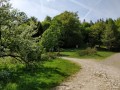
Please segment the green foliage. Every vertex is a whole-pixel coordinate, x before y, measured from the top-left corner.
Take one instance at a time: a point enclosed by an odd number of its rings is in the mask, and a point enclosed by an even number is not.
[[[97,52],[96,48],[90,48],[88,47],[87,49],[78,51],[76,52],[81,56],[89,55],[93,55],[97,54]]]
[[[50,52],[48,53],[49,59],[53,59],[57,58],[57,54],[53,52]]]
[[[43,21],[45,22],[42,22],[43,29],[44,31],[48,29],[49,28],[51,23],[47,21]]]
[[[48,53],[41,54],[41,60],[49,60],[57,58],[57,54],[53,52],[46,52]]]
[[[101,21],[96,23],[90,27],[89,39],[89,43],[90,43],[92,47],[96,45],[99,45],[99,48],[102,43],[102,36],[104,32],[105,28],[105,23],[102,21]]]
[[[51,23],[52,20],[50,16],[46,16],[45,20],[42,22],[43,29],[44,31],[48,29],[50,27]]]
[[[29,26],[26,22],[28,19],[25,13],[21,12],[20,12],[17,10],[11,9],[9,4],[8,0],[2,0],[1,3],[0,9],[3,11],[1,12],[0,13],[3,13],[1,17],[4,20],[0,21],[1,25],[0,23],[1,32],[0,30],[1,34],[0,37],[1,41],[0,39],[0,45],[1,43],[0,48],[1,52],[0,53],[0,57],[3,57],[10,56],[15,58],[23,63],[27,64],[28,65],[33,62],[37,60],[40,60],[41,56],[41,52],[42,52],[40,47],[38,43],[39,39],[39,37],[37,38],[32,38],[31,36],[35,33],[37,32],[33,30],[36,26],[36,22],[32,20],[30,21],[29,22]]]
[[[64,51],[60,52],[60,55],[70,57],[78,58],[91,59],[99,60],[103,60],[108,57],[114,54],[115,54],[115,52],[105,51],[101,51],[97,50],[97,53],[93,55],[87,55],[81,56],[77,53],[82,51],[86,49],[81,48],[83,49],[65,49]]]
[[[55,23],[57,24],[56,28],[57,27],[59,26],[61,34],[61,36],[59,40],[60,44],[59,42],[59,46],[68,48],[71,47],[75,47],[77,45],[81,45],[82,37],[80,29],[80,23],[79,18],[77,14],[78,13],[75,13],[66,11],[62,13],[61,14],[54,17],[52,21],[52,24],[56,24]]]
[[[0,80],[4,82],[5,83],[9,82],[9,81],[11,77],[11,72],[6,70],[2,70],[0,73]]]
[[[2,72],[5,71],[4,74],[6,76],[3,76],[8,78],[9,79],[5,79],[5,77],[3,81],[1,78],[0,83],[0,87],[1,85],[0,89],[3,90],[48,90],[53,87],[58,85],[59,84],[69,76],[75,73],[80,70],[80,66],[76,65],[76,64],[69,61],[68,61],[61,59],[56,59],[48,61],[45,61],[42,65],[41,67],[41,63],[37,63],[38,65],[39,66],[32,69],[34,70],[28,70],[26,69],[24,64],[18,63],[18,65],[17,64],[14,64],[9,61],[13,61],[12,59],[10,60],[10,58],[6,59],[5,57],[4,59],[0,58],[1,61],[0,62],[0,73],[4,73]],[[10,77],[8,74],[7,75],[6,72],[8,73],[10,70],[12,74]],[[8,66],[7,68],[5,63],[4,65],[4,60],[6,60],[7,66]],[[17,67],[19,66],[17,65],[21,66],[22,64],[22,67]],[[1,64],[2,66],[4,68],[1,68]],[[11,68],[11,66],[13,67],[15,68]],[[2,60],[3,62],[1,62]]]
[[[16,83],[8,83],[5,88],[4,90],[17,90],[17,86],[18,87]]]
[[[113,20],[112,19],[108,19],[106,22],[106,28],[103,35],[102,40],[103,42],[109,50],[113,47],[115,47],[114,44],[116,41],[117,36],[118,32],[115,24]]]
[[[41,54],[41,60],[45,60],[43,61],[48,60],[49,60],[49,56],[46,54]]]
[[[60,32],[59,28],[54,25],[50,26],[50,28],[44,32],[40,41],[40,45],[44,47],[42,48],[44,48],[48,51],[54,51],[54,48],[58,46],[58,41],[60,36]]]

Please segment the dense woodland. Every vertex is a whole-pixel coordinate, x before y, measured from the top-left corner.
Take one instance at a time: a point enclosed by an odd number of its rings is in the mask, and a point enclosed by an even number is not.
[[[78,46],[79,47],[85,46],[92,47],[104,47],[109,50],[117,49],[118,51],[120,44],[120,18],[116,19],[118,20],[113,20],[112,18],[106,19],[107,20],[101,19],[97,20],[97,22],[91,22],[93,21],[87,22],[85,20],[82,22],[78,19],[80,19],[77,14],[77,13],[66,11],[62,13],[61,14],[56,16],[52,19],[51,17],[47,16],[43,22],[41,22],[43,29],[43,31],[48,32],[49,29],[54,26],[54,28],[55,28],[53,32],[54,32],[58,29],[60,30],[60,34],[58,38],[57,46],[59,47],[66,48],[75,48],[77,44]],[[42,36],[43,38],[44,36],[44,32]],[[52,34],[51,37],[52,39]],[[46,46],[45,48],[47,48]]]
[[[59,51],[61,47],[62,48],[78,48],[86,46],[87,47],[99,47],[105,48],[108,50],[120,50],[120,18],[114,20],[111,18],[105,19],[107,20],[101,19],[100,19],[96,22],[91,22],[93,21],[87,22],[84,20],[82,23],[77,13],[75,12],[66,11],[52,18],[50,16],[46,16],[46,18],[41,23],[37,18],[33,17],[28,17],[25,13],[15,9],[11,7],[11,6],[8,1],[9,0],[0,0],[0,57],[6,57],[10,56],[14,58],[15,58],[23,63],[25,63],[28,65],[35,61],[41,60],[41,55],[45,53],[46,52],[55,51]]]

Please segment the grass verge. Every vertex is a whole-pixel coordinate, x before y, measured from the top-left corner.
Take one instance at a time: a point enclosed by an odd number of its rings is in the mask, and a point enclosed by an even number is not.
[[[97,51],[97,53],[93,55],[89,55],[79,56],[79,54],[77,52],[81,49],[65,49],[67,50],[63,50],[63,51],[59,53],[63,56],[72,57],[77,58],[88,59],[89,58],[90,59],[103,60],[108,57],[114,54],[115,54],[115,52],[105,51]],[[81,50],[83,50],[82,48]]]
[[[5,59],[0,59],[0,90],[51,90],[49,89],[58,85],[68,77],[73,74],[79,71],[80,70],[80,66],[76,65],[76,64],[66,60],[60,59],[58,59],[46,61],[41,65],[37,68],[35,68],[31,71],[25,69],[24,65],[23,65],[19,63],[14,62],[11,60],[10,59],[12,58],[9,58]]]

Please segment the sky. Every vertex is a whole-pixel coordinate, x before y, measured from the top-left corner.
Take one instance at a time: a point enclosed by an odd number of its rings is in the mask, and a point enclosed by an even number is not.
[[[34,16],[37,18],[38,18],[38,20],[42,21],[44,20],[46,16],[50,16],[53,17],[60,14],[61,13],[67,10],[68,11],[74,12],[78,12],[79,17],[82,22],[85,18],[85,20],[88,21],[92,20],[94,22],[101,18],[106,19],[106,18],[110,18],[117,19],[119,16],[120,18],[120,0],[10,0],[11,4],[12,2],[12,7],[21,11],[25,12],[29,17]]]

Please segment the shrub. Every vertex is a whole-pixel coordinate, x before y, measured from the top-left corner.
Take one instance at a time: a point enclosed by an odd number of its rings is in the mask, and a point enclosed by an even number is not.
[[[90,48],[88,47],[87,49],[83,50],[79,50],[77,53],[81,56],[89,55],[93,55],[97,53],[97,49],[95,48]]]
[[[57,54],[52,52],[49,52],[41,55],[41,60],[46,60],[55,59],[57,56]]]
[[[49,58],[47,54],[42,54],[41,56],[41,60],[48,60]]]
[[[4,90],[17,90],[17,84],[15,83],[8,83],[5,88]]]
[[[5,83],[9,81],[11,77],[11,72],[6,70],[2,70],[1,72],[0,70],[0,80],[4,82]]]
[[[49,52],[48,55],[49,59],[55,59],[57,56],[57,54],[52,52]]]

